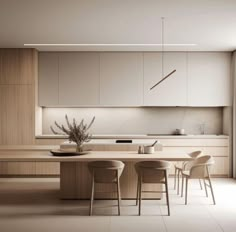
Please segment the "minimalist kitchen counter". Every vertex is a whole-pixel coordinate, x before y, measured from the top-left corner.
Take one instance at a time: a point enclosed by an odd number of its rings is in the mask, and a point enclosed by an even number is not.
[[[192,159],[185,151],[171,151],[163,152],[165,151],[156,152],[153,154],[137,154],[137,152],[120,152],[102,151],[100,152],[94,151],[88,154],[79,156],[61,157],[55,157],[47,151],[14,151],[10,150],[8,151],[0,151],[0,164],[6,162],[10,163],[19,162],[60,162],[60,197],[63,199],[88,199],[90,196],[91,180],[91,176],[88,170],[88,162],[98,160],[122,160],[125,164],[125,168],[121,178],[122,198],[133,199],[136,197],[137,181],[137,175],[134,166],[137,161],[152,160],[182,161],[187,161]],[[156,194],[147,196],[153,198],[161,198],[160,194],[154,193]],[[102,190],[106,192],[111,188],[106,186],[102,186]],[[114,198],[114,194],[112,193],[104,197],[106,198]],[[157,190],[161,190],[159,185],[153,185]]]
[[[108,135],[102,134],[103,135],[97,134],[98,135],[94,134],[96,135],[92,135],[92,140],[94,139],[98,140],[99,139],[184,139],[198,139],[198,138],[202,139],[207,138],[205,139],[218,138],[222,138],[222,139],[230,137],[227,135],[211,135],[209,134],[201,135],[159,135],[150,134],[150,135],[141,134],[131,135],[133,134],[127,135],[122,135],[106,134]],[[55,135],[49,134],[51,135],[36,135],[36,139],[67,139],[68,137],[69,136],[59,135]]]
[[[124,161],[134,161],[153,160],[157,160],[180,161],[185,161],[190,159],[186,152],[174,151],[166,151],[168,152],[160,151],[156,152],[153,154],[138,154],[134,151],[132,152],[128,152],[116,151],[118,152],[110,151],[93,151],[83,155],[77,156],[73,156],[63,157],[53,156],[50,152],[46,151],[13,151],[0,151],[0,161],[9,162],[31,162],[35,161],[42,162],[80,162],[84,161],[107,160],[114,160],[116,159]]]
[[[230,176],[230,163],[231,157],[229,140],[229,136],[225,135],[216,136],[217,135],[171,136],[160,136],[132,135],[96,135],[100,139],[93,139],[84,145],[84,150],[101,151],[105,151],[111,153],[115,151],[130,152],[137,152],[139,146],[152,144],[155,140],[159,141],[163,148],[163,152],[190,152],[200,150],[204,154],[214,156],[215,164],[212,170],[212,175],[224,177]],[[24,163],[22,160],[13,162],[12,161],[8,162],[6,161],[1,163],[0,174],[1,175],[59,175],[60,169],[59,161],[56,159],[51,159],[49,163],[42,160],[46,157],[42,157],[37,161],[33,160],[30,164],[29,159]],[[7,154],[15,154],[15,156],[22,154],[38,153],[39,154],[46,153],[53,149],[58,149],[62,143],[68,144],[68,139],[65,138],[61,139],[38,139],[38,145],[27,145],[9,146],[11,145],[0,146],[0,156]],[[116,140],[132,140],[132,143],[116,143]],[[156,152],[159,147],[155,147]],[[69,149],[73,148],[73,144]],[[149,158],[146,155],[145,158]],[[171,168],[171,174],[173,171]],[[122,156],[116,157],[121,158]]]
[[[53,149],[59,149],[60,146],[58,145],[0,145],[0,154],[3,151],[49,151]]]

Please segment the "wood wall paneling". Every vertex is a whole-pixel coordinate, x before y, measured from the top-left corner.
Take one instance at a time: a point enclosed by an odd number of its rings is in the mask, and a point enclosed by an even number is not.
[[[31,49],[0,49],[0,58],[1,56],[0,63],[0,84],[33,84],[34,82],[34,57],[35,50]]]
[[[0,114],[0,145],[34,144],[35,112],[35,85],[34,87],[37,71],[36,69],[37,53],[34,49],[0,49],[0,105],[1,109]]]

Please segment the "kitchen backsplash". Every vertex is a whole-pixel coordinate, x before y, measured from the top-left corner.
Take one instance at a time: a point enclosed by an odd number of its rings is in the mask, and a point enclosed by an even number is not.
[[[94,134],[172,134],[176,128],[184,128],[186,134],[201,134],[201,124],[205,124],[205,134],[222,134],[223,114],[223,107],[206,107],[208,108],[201,107],[195,108],[189,107],[141,107],[139,108],[43,108],[43,134],[52,134],[49,126],[53,125],[55,120],[61,124],[65,124],[65,114],[67,114],[70,119],[75,118],[79,122],[83,117],[87,123],[95,116],[96,118],[95,122],[90,131]]]

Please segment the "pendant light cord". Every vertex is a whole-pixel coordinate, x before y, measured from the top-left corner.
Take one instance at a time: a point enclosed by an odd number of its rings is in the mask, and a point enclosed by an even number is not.
[[[164,44],[165,46],[164,39],[164,22],[165,18],[163,17],[161,17],[162,23],[162,27],[161,31],[162,35],[161,34],[162,46],[162,51],[161,55],[162,65],[162,79],[150,88],[150,90],[154,89],[157,86],[162,82],[165,80],[174,73],[176,72],[176,69],[175,69],[171,72],[165,76],[164,75]]]
[[[160,18],[162,19],[162,79],[164,76],[164,22],[165,18],[164,17]]]

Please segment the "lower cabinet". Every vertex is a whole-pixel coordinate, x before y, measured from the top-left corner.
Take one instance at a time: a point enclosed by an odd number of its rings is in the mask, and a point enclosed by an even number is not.
[[[212,139],[207,138],[193,139],[188,138],[170,139],[158,139],[162,143],[164,151],[183,151],[188,153],[200,150],[203,155],[209,155],[213,156],[215,162],[210,171],[212,176],[219,177],[230,177],[229,169],[230,165],[229,145],[229,141],[228,136],[224,138],[220,138]],[[14,175],[45,176],[60,175],[60,164],[57,162],[0,162],[0,175]],[[86,148],[98,151],[106,150],[107,151],[137,151],[139,146],[135,144],[131,145],[104,145],[90,145]],[[170,174],[173,175],[174,173],[174,166],[175,162],[173,162],[170,170]]]
[[[199,151],[197,150],[202,151],[203,156],[204,155],[209,155],[213,156],[214,161],[214,165],[212,165],[210,169],[210,173],[212,176],[219,177],[228,177],[230,176],[229,169],[229,147],[225,146],[213,147],[200,147],[202,146],[186,147],[182,146],[180,147],[164,147],[165,151],[172,151],[176,150],[188,152]],[[169,172],[170,175],[174,175],[174,165],[178,163],[179,164],[181,164],[181,162],[173,162],[171,168]]]
[[[35,174],[38,175],[59,175],[60,173],[60,163],[56,162],[36,162],[35,170]]]
[[[47,175],[45,176],[52,175],[59,175],[60,173],[60,164],[57,162],[0,162],[0,175],[19,175],[26,176],[24,175],[32,176],[36,176],[36,175],[40,176]]]
[[[36,163],[34,162],[0,162],[0,174],[3,175],[35,175],[35,169]]]

